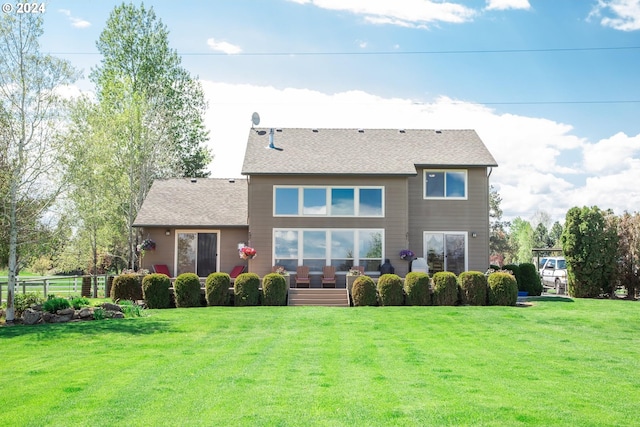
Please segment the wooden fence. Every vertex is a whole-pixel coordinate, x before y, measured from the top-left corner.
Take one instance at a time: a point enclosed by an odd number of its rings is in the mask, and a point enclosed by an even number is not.
[[[81,276],[58,276],[27,278],[18,278],[15,289],[15,293],[40,292],[45,298],[49,295],[53,295],[66,297],[70,296],[101,297],[105,297],[105,285],[109,280],[110,276],[104,275],[97,276],[97,286],[94,290],[94,276],[87,275]],[[0,303],[6,302],[8,291],[8,280],[0,280]]]

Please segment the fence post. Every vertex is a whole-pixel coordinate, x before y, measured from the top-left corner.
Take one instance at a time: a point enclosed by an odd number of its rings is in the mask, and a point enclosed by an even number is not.
[[[76,294],[77,292],[77,282],[78,276],[74,276],[73,281],[73,293]]]
[[[43,281],[44,287],[44,297],[46,300],[48,293],[48,279],[44,279]]]
[[[84,297],[90,297],[91,295],[91,276],[82,276],[82,281],[81,296]]]

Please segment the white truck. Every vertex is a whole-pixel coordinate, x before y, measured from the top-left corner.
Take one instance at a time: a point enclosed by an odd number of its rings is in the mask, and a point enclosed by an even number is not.
[[[567,271],[565,257],[545,257],[540,260],[539,271],[543,287],[555,289],[557,294],[566,294],[567,284]]]

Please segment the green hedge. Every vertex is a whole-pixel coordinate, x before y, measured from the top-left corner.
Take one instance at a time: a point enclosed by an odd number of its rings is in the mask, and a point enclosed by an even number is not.
[[[513,264],[507,264],[502,267],[502,270],[507,270],[512,272],[515,279],[518,285],[522,282],[521,273],[521,271],[519,265]]]
[[[143,298],[147,307],[151,309],[161,309],[171,307],[171,295],[170,291],[171,283],[169,277],[163,274],[154,273],[145,276],[142,281]]]
[[[488,297],[488,288],[487,279],[484,273],[476,271],[468,271],[460,274],[458,278],[458,282],[460,290],[460,303],[466,305],[473,305],[480,306],[487,305]]]
[[[275,273],[264,275],[262,286],[263,292],[263,305],[268,306],[282,306],[286,305],[287,291],[287,284],[285,279],[281,274]]]
[[[377,305],[377,297],[376,286],[373,280],[367,276],[360,276],[354,280],[351,292],[354,306],[373,306]]]
[[[431,305],[431,299],[429,277],[427,273],[419,272],[410,272],[405,276],[404,291],[406,295],[406,305],[421,306]]]
[[[177,277],[174,283],[174,289],[176,306],[181,308],[188,307],[201,307],[201,290],[199,277],[194,273],[183,273]]]
[[[113,301],[124,300],[128,300],[135,301],[143,299],[142,284],[141,286],[142,276],[135,274],[124,274],[116,277],[113,282],[111,289],[110,296]]]
[[[404,299],[402,280],[397,274],[383,274],[379,279],[377,285],[377,290],[380,306],[399,306],[403,305]]]
[[[526,291],[530,295],[534,296],[538,296],[542,294],[543,289],[539,274],[535,264],[531,263],[521,263],[519,266],[520,273],[520,277],[521,281],[518,282],[518,289],[521,291]]]
[[[208,306],[223,306],[229,304],[229,289],[231,286],[231,280],[229,274],[222,272],[217,272],[215,273],[211,273],[207,278],[205,282],[205,298]]]
[[[489,288],[488,301],[489,305],[497,305],[512,306],[516,305],[517,300],[518,288],[516,280],[513,276],[507,273],[496,272],[489,275],[488,278],[488,284]]]
[[[259,293],[260,279],[258,275],[254,273],[242,273],[235,279],[234,286],[234,302],[235,306],[255,306],[259,304],[259,299],[260,295]]]
[[[433,304],[440,306],[449,306],[456,305],[458,301],[458,287],[456,275],[450,272],[438,272],[433,275]]]

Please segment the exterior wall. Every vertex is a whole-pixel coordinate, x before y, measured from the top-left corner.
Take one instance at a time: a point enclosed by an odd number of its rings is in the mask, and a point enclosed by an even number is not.
[[[153,271],[152,265],[157,264],[166,264],[169,268],[171,275],[175,276],[175,257],[176,241],[175,228],[160,227],[158,228],[144,228],[144,237],[148,237],[156,242],[156,250],[152,251],[147,251],[142,261],[142,267]],[[219,248],[218,259],[219,271],[225,272],[229,273],[235,265],[247,265],[247,261],[241,259],[238,254],[238,243],[248,241],[248,229],[244,227],[223,228],[212,226],[203,226],[193,229],[196,230],[204,229],[211,230],[219,230]],[[165,233],[167,229],[171,233],[167,236]],[[182,227],[177,228],[183,230],[188,228]]]
[[[413,250],[417,256],[425,256],[423,237],[425,231],[460,231],[468,233],[468,249],[467,270],[486,271],[489,264],[489,214],[488,210],[489,192],[487,169],[482,167],[468,169],[467,184],[467,200],[424,200],[424,176],[423,169],[419,169],[417,176],[408,178],[409,198],[409,248]],[[478,237],[471,237],[475,231]],[[439,170],[443,167],[433,167]]]
[[[399,251],[407,247],[407,230],[408,224],[407,207],[407,177],[369,176],[295,176],[252,175],[249,181],[249,245],[257,250],[258,256],[249,262],[249,270],[261,276],[270,272],[274,261],[273,254],[273,228],[379,228],[385,230],[385,239],[383,258],[389,258],[396,269],[396,274],[405,275],[408,267],[398,256]],[[358,186],[384,186],[384,204],[385,214],[384,218],[340,217],[273,217],[273,189],[274,185],[310,185],[327,186],[331,185]],[[338,286],[345,286],[345,275],[337,275]],[[312,286],[319,285],[319,278],[312,278]]]

